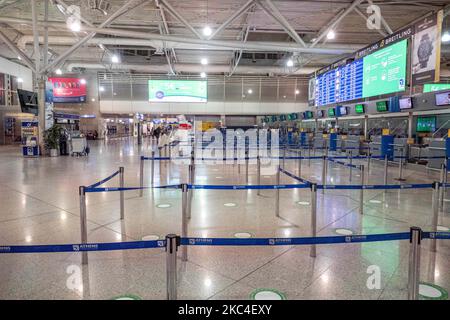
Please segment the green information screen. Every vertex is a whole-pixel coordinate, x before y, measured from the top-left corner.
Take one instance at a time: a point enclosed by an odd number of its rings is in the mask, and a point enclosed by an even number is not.
[[[149,101],[152,102],[207,102],[207,81],[183,80],[149,80],[148,84],[149,90]]]
[[[450,83],[446,84],[447,83],[437,83],[435,84],[424,84],[423,92],[425,93],[429,92],[433,92],[437,91],[450,89]]]
[[[419,132],[434,132],[436,129],[436,117],[418,117],[417,122],[416,131]]]
[[[397,92],[405,90],[406,76],[407,50],[407,40],[404,40],[377,51],[363,58],[363,63],[364,67],[363,74],[363,97],[368,97]]]

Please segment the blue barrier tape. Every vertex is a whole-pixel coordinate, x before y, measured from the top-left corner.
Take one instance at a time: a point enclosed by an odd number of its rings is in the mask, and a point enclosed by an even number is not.
[[[383,241],[409,240],[410,234],[409,232],[404,232],[402,233],[383,234],[365,235],[337,236],[311,237],[289,238],[251,238],[247,239],[229,238],[181,238],[181,245],[215,246],[266,246],[289,245],[301,245],[324,244],[355,243]]]
[[[154,188],[159,189],[178,189],[182,186],[178,185],[155,186],[151,187],[126,187],[120,188],[122,187],[110,187],[98,188],[100,187],[93,188],[87,187],[89,188],[85,188],[85,192],[88,193],[108,192],[129,191],[135,190],[152,189]]]
[[[292,178],[301,182],[305,184],[310,185],[311,183],[311,182],[301,178],[302,177],[299,177],[289,172],[288,171],[281,168],[280,167],[280,171]]]
[[[24,246],[20,245],[6,246],[0,246],[0,253],[34,253],[67,252],[101,251],[123,250],[157,248],[165,247],[166,243],[165,240],[157,240],[155,241],[140,241],[126,242],[104,243],[71,244],[49,245],[28,245]]]
[[[88,188],[94,188],[103,184],[115,177],[115,176],[119,174],[119,171],[117,171],[108,177],[87,187]]]
[[[423,232],[422,237],[424,239],[450,239],[450,232]]]
[[[352,164],[350,164],[340,161],[332,159],[334,158],[327,157],[328,160],[334,163],[339,164],[344,166],[353,168],[358,169],[360,169],[360,167],[356,165]]]
[[[401,185],[317,185],[318,190],[319,189],[327,189],[346,190],[350,190],[371,189],[377,189],[381,190],[394,189],[420,189],[433,188],[433,184],[403,184]]]
[[[188,189],[193,189],[216,190],[248,190],[269,189],[295,189],[310,188],[309,185],[303,184],[281,184],[279,185],[188,185]]]

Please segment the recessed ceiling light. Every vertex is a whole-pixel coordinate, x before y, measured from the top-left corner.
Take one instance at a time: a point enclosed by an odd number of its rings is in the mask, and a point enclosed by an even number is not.
[[[21,56],[16,57],[19,59],[17,60],[22,60]]]
[[[296,96],[297,95],[301,92],[297,89],[295,91]]]
[[[248,94],[252,94],[253,92],[253,90],[251,89],[249,89],[247,90]]]
[[[330,30],[327,34],[327,39],[334,39],[336,35],[334,31],[332,30]]]
[[[81,80],[80,78],[80,83],[82,84],[86,84],[86,80],[82,78]]]
[[[203,35],[208,36],[210,36],[212,34],[212,30],[209,26],[205,26],[203,30]]]
[[[442,36],[442,39],[441,37],[442,42],[449,42],[450,40],[450,34],[447,30]]]
[[[81,29],[81,24],[77,21],[75,22],[71,22],[69,26],[71,31],[75,32],[79,32]]]
[[[294,63],[292,59],[290,59],[286,62],[286,66],[289,67],[293,67]]]
[[[103,86],[100,86],[99,89],[100,92],[104,92],[105,90]]]
[[[58,75],[61,75],[62,74],[62,70],[60,69],[56,69],[55,73]]]
[[[202,58],[201,61],[202,66],[203,65],[207,65],[208,63],[208,59],[206,58]]]
[[[201,78],[206,78],[206,73],[205,72],[201,72],[200,75]]]
[[[120,60],[118,56],[116,55],[112,55],[111,58],[111,62],[114,63],[119,63]]]
[[[19,77],[18,79],[17,77],[17,82],[19,83],[23,83],[23,79]]]

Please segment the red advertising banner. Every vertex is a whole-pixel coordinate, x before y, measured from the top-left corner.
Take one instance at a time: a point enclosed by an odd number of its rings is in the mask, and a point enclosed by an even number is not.
[[[80,103],[86,102],[86,85],[85,81],[79,78],[49,78],[48,81],[52,83],[52,94],[54,103]]]

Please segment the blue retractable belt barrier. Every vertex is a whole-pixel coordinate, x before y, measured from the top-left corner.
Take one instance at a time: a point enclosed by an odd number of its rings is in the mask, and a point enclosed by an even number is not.
[[[117,171],[113,173],[113,174],[106,178],[87,187],[88,188],[94,188],[99,186],[105,183],[113,178],[120,173],[118,172],[120,171]]]
[[[327,157],[328,160],[334,163],[339,164],[344,166],[353,168],[358,169],[360,169],[360,167],[356,165],[353,164],[349,164],[341,161],[335,160],[331,157]]]
[[[154,188],[159,189],[179,189],[181,185],[176,185],[157,186],[149,187],[126,187],[122,188],[118,187],[111,187],[97,188],[99,187],[93,188],[89,187],[85,188],[85,192],[87,193],[104,192],[128,191],[146,189],[150,189]]]
[[[305,184],[310,185],[311,183],[311,182],[301,178],[302,177],[299,177],[289,172],[288,171],[281,168],[280,167],[280,171],[287,175],[288,176],[292,178]]]
[[[388,189],[420,189],[433,188],[433,184],[404,184],[402,185],[317,185],[318,190],[319,189],[329,189],[344,190],[367,189],[381,189],[379,190]]]
[[[410,232],[364,235],[334,236],[312,237],[282,238],[252,238],[248,239],[226,238],[194,238],[196,237],[181,238],[181,245],[216,246],[268,246],[291,245],[335,244],[350,243],[359,243],[385,241],[410,240]],[[162,248],[166,246],[166,240],[157,240],[153,241],[141,241],[125,242],[103,243],[71,244],[47,245],[26,245],[0,246],[0,253],[45,253],[68,252],[103,251],[137,249]],[[422,239],[450,239],[450,232],[422,232]]]
[[[0,253],[34,253],[57,252],[72,252],[95,251],[127,250],[132,249],[162,248],[166,246],[165,240],[158,240],[154,241],[140,241],[126,242],[104,243],[71,244],[47,245],[9,246],[0,246]]]
[[[217,190],[248,190],[269,189],[296,189],[309,188],[309,185],[293,184],[283,184],[281,185],[188,185],[188,189],[194,189]]]

